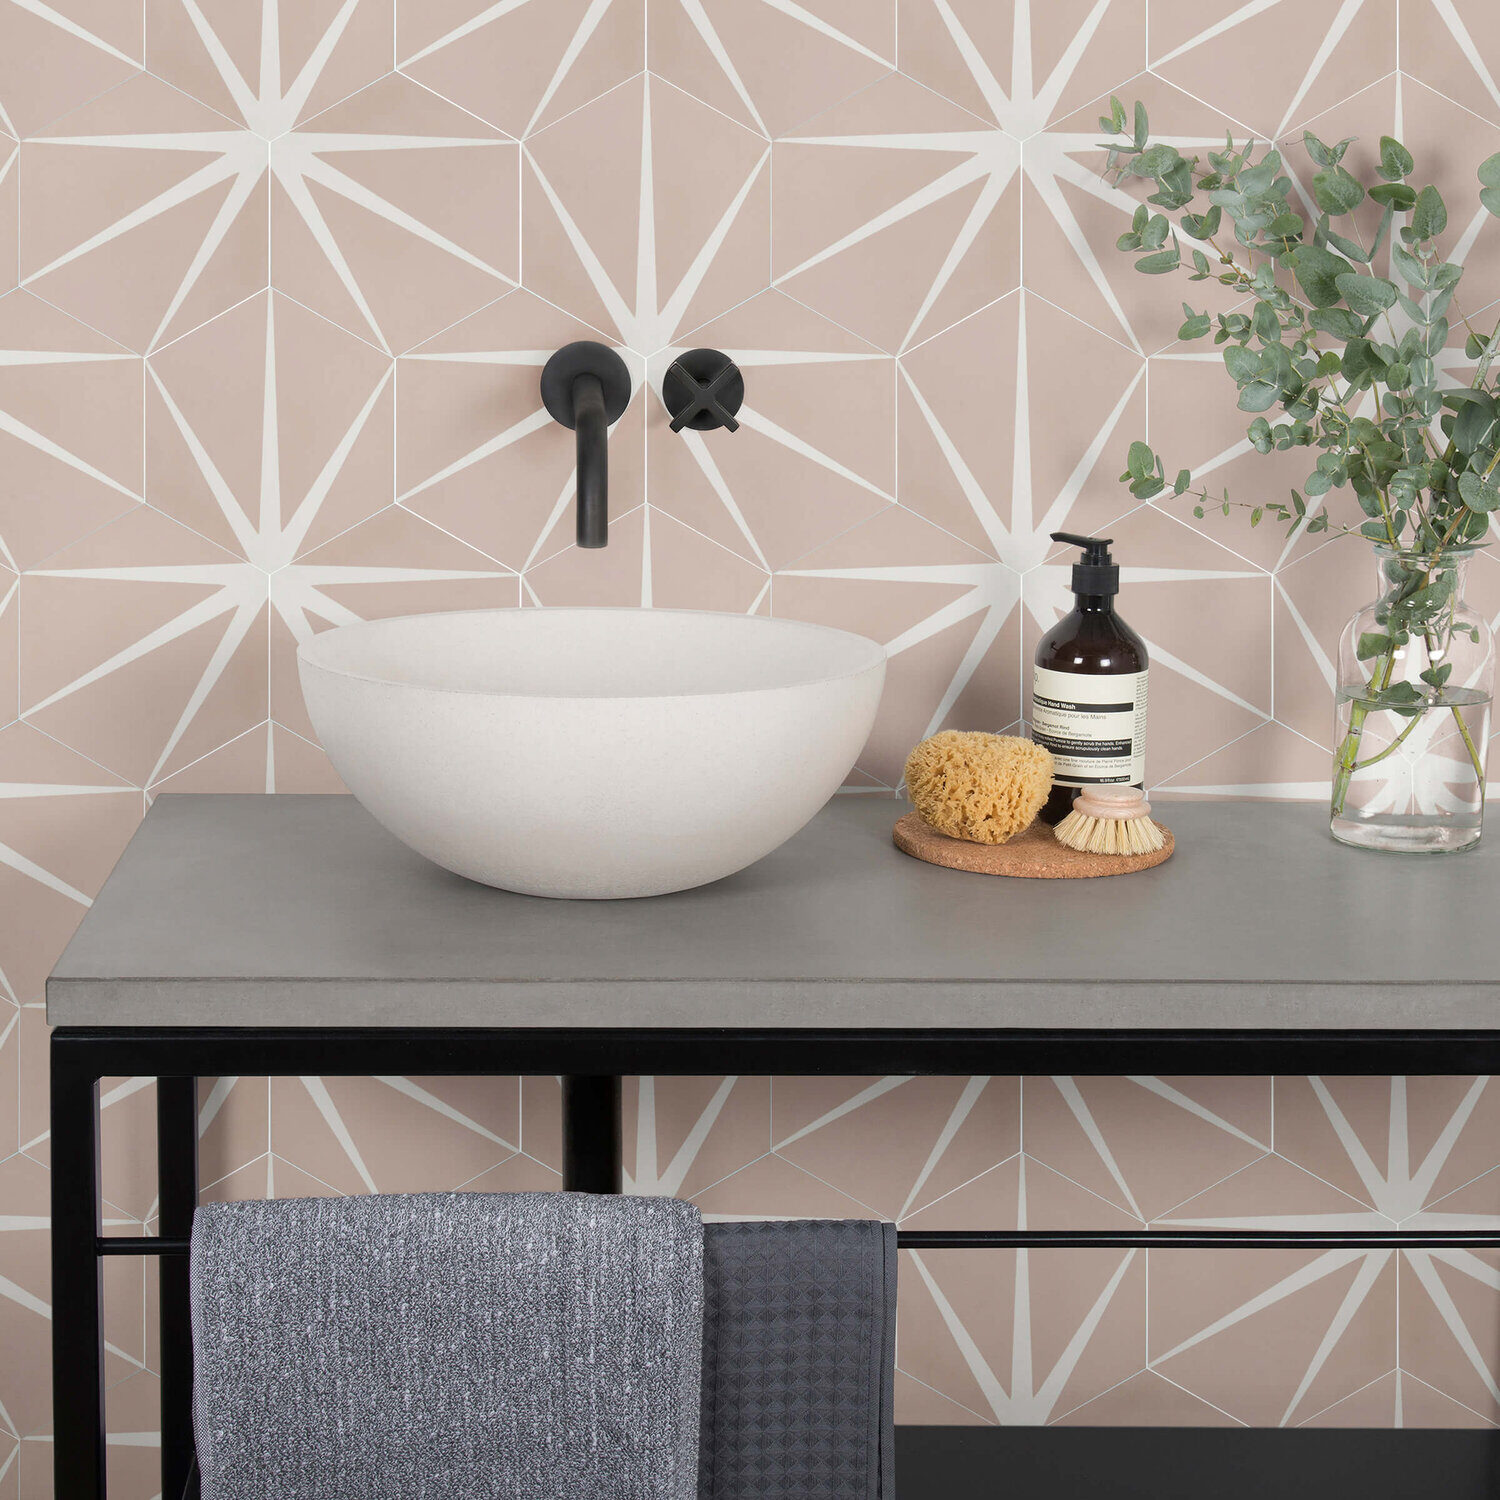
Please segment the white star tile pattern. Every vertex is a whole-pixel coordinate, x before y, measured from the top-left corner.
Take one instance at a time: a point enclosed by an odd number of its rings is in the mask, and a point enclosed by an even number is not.
[[[48,1494],[45,975],[156,790],[338,791],[295,687],[295,643],[340,621],[436,608],[600,602],[762,612],[853,627],[889,645],[888,695],[852,785],[894,789],[909,745],[943,725],[1006,729],[1022,721],[1028,653],[1067,601],[1059,527],[1114,534],[1125,568],[1125,606],[1155,660],[1149,776],[1160,796],[1324,796],[1336,633],[1368,589],[1358,545],[1195,520],[1169,499],[1137,506],[1114,479],[1134,435],[1250,499],[1297,483],[1301,466],[1254,456],[1208,356],[1175,343],[1176,301],[1113,249],[1136,199],[1102,180],[1095,119],[1110,91],[1147,100],[1155,127],[1185,149],[1255,132],[1271,137],[1400,134],[1447,190],[1471,314],[1500,299],[1500,234],[1472,198],[1472,164],[1500,147],[1500,23],[1487,0],[429,0],[0,0],[0,1179],[0,1493]],[[641,1079],[629,1088],[630,1183],[727,1215],[876,1214],[920,1224],[1480,1224],[1500,1216],[1495,1084],[1481,1080],[785,1079]],[[1500,1423],[1500,1262],[1481,1255],[938,1254],[905,1258],[899,1408],[904,1421],[1455,1425]],[[210,1196],[555,1186],[560,1162],[556,1080],[204,1080],[200,1120]],[[571,545],[572,440],[541,411],[536,375],[551,350],[580,336],[619,344],[638,387],[611,439],[613,533],[603,554]],[[109,1262],[110,1471],[122,1495],[154,1494],[154,1272]],[[675,352],[701,343],[728,349],[748,376],[739,433],[669,434],[659,384]],[[150,1082],[115,1079],[105,1090],[109,1229],[127,1233],[152,1220]],[[1500,609],[1497,564],[1478,561],[1474,596]]]

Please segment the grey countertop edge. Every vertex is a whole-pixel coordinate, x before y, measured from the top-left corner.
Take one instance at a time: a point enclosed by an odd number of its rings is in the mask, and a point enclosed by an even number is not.
[[[751,1027],[792,1030],[884,1029],[1245,1030],[1242,991],[1253,987],[1258,997],[1252,1030],[1489,1030],[1500,1024],[1500,980],[1373,984],[1355,981],[1069,981],[1064,979],[670,980],[288,979],[52,978],[47,983],[47,1020],[53,1026],[95,1030],[201,1028],[204,990],[238,1013],[254,1012],[254,1026],[237,1023],[225,1029],[318,1028],[483,1028],[496,1026],[495,1009],[504,1004],[503,1029],[545,1028],[736,1029]],[[821,991],[816,1018],[809,1021],[808,988]],[[98,1021],[101,1000],[108,1004],[109,1022]]]

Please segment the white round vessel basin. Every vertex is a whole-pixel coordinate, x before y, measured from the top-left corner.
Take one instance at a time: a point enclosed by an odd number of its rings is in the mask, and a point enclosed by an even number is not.
[[[869,736],[884,682],[884,648],[840,630],[764,617],[668,610],[528,608],[401,617],[334,628],[301,645],[298,655],[302,688],[312,722],[336,770],[359,801],[395,836],[437,864],[485,884],[534,895],[581,898],[638,897],[685,889],[724,877],[760,859],[798,831],[839,787]]]

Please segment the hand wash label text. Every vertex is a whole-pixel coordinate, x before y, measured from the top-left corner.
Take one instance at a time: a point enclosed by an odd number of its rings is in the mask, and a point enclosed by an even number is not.
[[[1055,783],[1070,786],[1143,783],[1144,778],[1148,672],[1108,675],[1069,673],[1036,666],[1034,673],[1031,720],[1033,740],[1050,750],[1055,760]]]

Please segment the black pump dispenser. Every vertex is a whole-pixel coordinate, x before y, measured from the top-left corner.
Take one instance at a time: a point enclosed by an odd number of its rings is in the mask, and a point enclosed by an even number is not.
[[[1120,589],[1120,570],[1111,553],[1112,539],[1056,531],[1053,540],[1081,548],[1082,557],[1070,569],[1074,606],[1042,638],[1035,653],[1030,718],[1032,738],[1053,752],[1054,784],[1040,817],[1053,825],[1070,811],[1073,799],[1081,786],[1143,784],[1148,664],[1145,642],[1115,613],[1114,600]]]
[[[1052,540],[1083,548],[1083,559],[1073,565],[1070,588],[1075,595],[1088,596],[1113,596],[1119,593],[1119,567],[1113,561],[1110,549],[1113,539],[1089,537],[1065,532],[1051,533]]]

